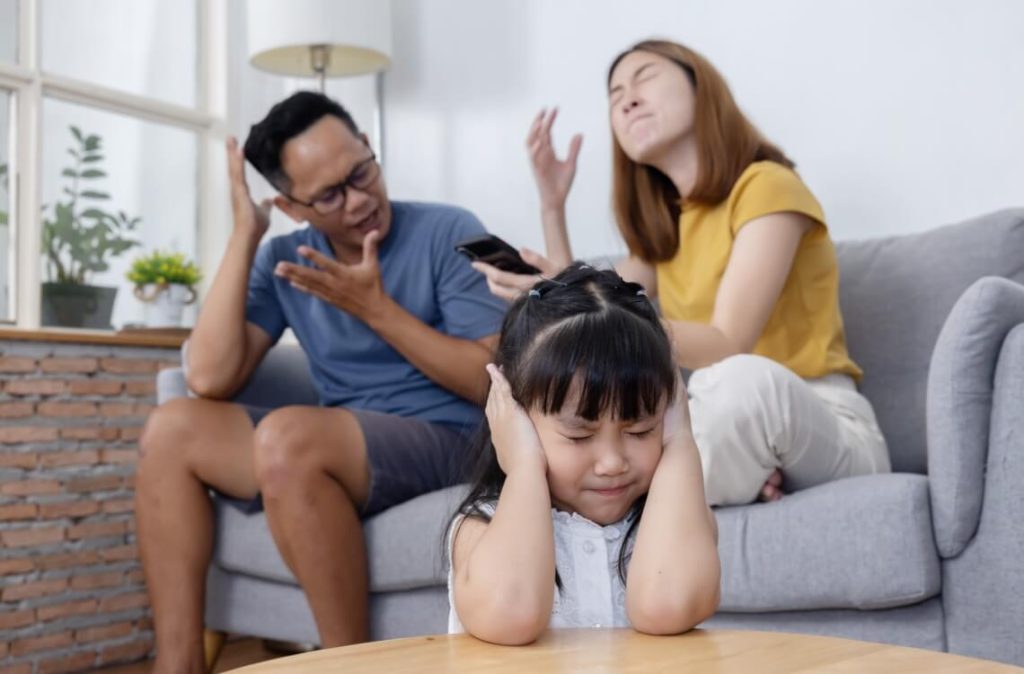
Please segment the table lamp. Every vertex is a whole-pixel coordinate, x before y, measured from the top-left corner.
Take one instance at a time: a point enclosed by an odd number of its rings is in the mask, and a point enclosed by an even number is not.
[[[250,63],[258,69],[285,76],[318,78],[320,92],[325,92],[325,78],[375,74],[375,100],[374,123],[379,155],[383,156],[383,129],[382,72],[389,67],[391,60],[391,0],[248,0],[248,50]]]

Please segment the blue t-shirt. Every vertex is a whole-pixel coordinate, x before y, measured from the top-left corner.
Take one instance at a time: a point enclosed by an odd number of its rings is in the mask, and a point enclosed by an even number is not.
[[[322,405],[363,409],[465,427],[480,421],[480,408],[432,381],[360,320],[272,274],[279,261],[314,266],[296,251],[304,244],[334,259],[327,237],[311,226],[271,239],[259,248],[250,274],[246,313],[247,320],[262,328],[276,343],[285,328],[290,326],[308,357],[312,377]],[[454,250],[456,242],[486,233],[479,220],[468,211],[445,205],[391,201],[392,221],[388,235],[379,244],[379,259],[383,288],[397,303],[428,326],[453,337],[475,340],[498,332],[506,306],[489,292],[484,277],[471,268],[468,260]]]

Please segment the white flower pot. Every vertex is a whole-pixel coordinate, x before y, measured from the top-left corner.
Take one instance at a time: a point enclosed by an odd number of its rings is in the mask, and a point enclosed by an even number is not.
[[[135,295],[145,303],[145,323],[147,327],[157,328],[172,327],[180,327],[184,307],[194,301],[196,297],[195,291],[190,287],[180,284],[159,285],[155,284],[147,284],[143,286],[136,286]]]

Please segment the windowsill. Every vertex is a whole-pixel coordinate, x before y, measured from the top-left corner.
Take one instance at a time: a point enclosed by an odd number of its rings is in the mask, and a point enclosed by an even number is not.
[[[189,328],[173,329],[158,328],[154,329],[137,328],[119,331],[104,331],[75,329],[45,328],[32,330],[9,327],[0,327],[0,340],[40,341],[123,346],[178,348],[188,337],[190,332]]]

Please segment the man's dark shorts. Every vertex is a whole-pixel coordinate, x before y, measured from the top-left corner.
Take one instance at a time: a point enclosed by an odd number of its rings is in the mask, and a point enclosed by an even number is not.
[[[364,435],[371,473],[368,499],[361,509],[361,517],[366,518],[419,495],[464,482],[468,477],[468,451],[475,431],[454,425],[432,423],[417,419],[364,410],[348,409],[356,418]],[[259,495],[248,501],[229,499],[231,503],[246,513],[260,512],[263,508],[262,499]],[[246,408],[255,426],[270,410]]]

